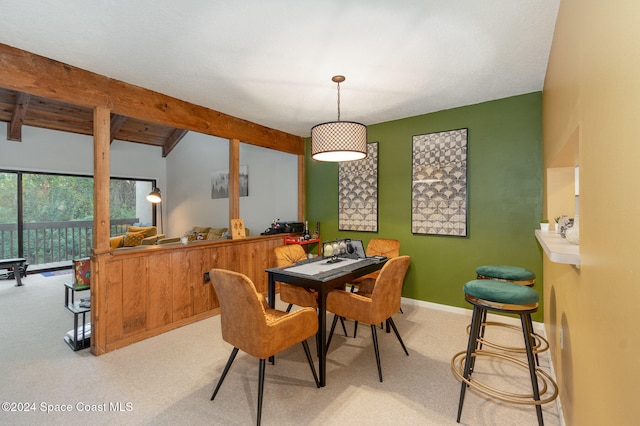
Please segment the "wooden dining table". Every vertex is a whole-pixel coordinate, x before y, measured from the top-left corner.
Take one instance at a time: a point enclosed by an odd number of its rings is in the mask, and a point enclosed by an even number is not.
[[[326,315],[326,297],[329,291],[338,288],[344,288],[344,285],[359,277],[366,275],[382,268],[388,259],[384,257],[377,256],[363,259],[338,258],[338,262],[332,263],[332,259],[319,257],[294,264],[286,267],[265,269],[268,274],[268,301],[271,308],[275,308],[276,281],[315,290],[318,294],[318,330],[316,339],[318,351],[319,365],[319,383],[323,388],[326,384],[326,344],[327,338]]]

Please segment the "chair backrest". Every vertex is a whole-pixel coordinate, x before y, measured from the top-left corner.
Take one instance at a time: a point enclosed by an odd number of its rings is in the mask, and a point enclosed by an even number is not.
[[[274,248],[274,252],[276,257],[276,263],[277,267],[282,267],[290,265],[295,263],[299,261],[307,259],[306,253],[302,246],[297,244],[290,244]]]
[[[383,266],[377,278],[371,295],[372,303],[372,309],[379,318],[378,321],[383,321],[399,311],[401,306],[401,295],[403,282],[411,260],[410,256],[405,255],[392,258]]]
[[[240,273],[222,269],[211,269],[210,278],[218,298],[221,312],[221,327],[223,339],[230,344],[254,356],[260,352],[260,337],[267,325],[266,314],[265,310],[268,306],[262,294],[258,293],[252,281],[246,276]]]
[[[400,243],[397,239],[392,239],[372,238],[367,245],[366,252],[367,256],[385,256],[389,258],[394,258],[400,256]]]

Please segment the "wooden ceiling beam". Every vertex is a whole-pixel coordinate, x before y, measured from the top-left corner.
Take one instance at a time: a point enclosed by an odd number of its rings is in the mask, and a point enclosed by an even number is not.
[[[110,145],[116,137],[116,136],[127,120],[126,116],[116,114],[112,114],[110,120]]]
[[[7,138],[8,140],[21,142],[22,133],[21,133],[24,120],[29,104],[31,96],[28,94],[20,92],[16,97],[15,105],[10,122],[7,127]]]
[[[188,131],[181,129],[175,129],[167,139],[163,146],[162,153],[162,157],[166,157],[171,151],[182,139],[188,132]]]
[[[303,138],[270,128],[137,86],[110,78],[25,51],[0,43],[0,85],[6,88],[42,97],[91,108],[100,107],[108,108],[113,113],[144,121],[229,139],[235,139],[254,145],[299,155],[304,154],[304,145]]]

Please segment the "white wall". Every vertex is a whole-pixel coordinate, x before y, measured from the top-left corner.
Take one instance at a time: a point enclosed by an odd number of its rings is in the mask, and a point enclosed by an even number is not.
[[[228,199],[211,199],[211,178],[214,171],[228,169],[229,140],[211,136],[189,132],[167,157],[167,193],[172,196],[166,205],[170,214],[167,220],[171,227],[164,229],[168,236],[178,236],[194,226],[229,227],[229,210]],[[269,226],[273,218],[278,217],[284,220],[297,220],[297,156],[246,144],[240,144],[240,164],[248,166],[249,182],[249,196],[240,198],[240,216],[251,231],[251,235],[258,235]]]
[[[126,177],[156,180],[163,196],[163,230],[168,237],[179,236],[192,226],[228,227],[228,199],[211,199],[211,175],[214,170],[228,169],[228,140],[201,134],[189,132],[167,157],[163,159],[161,147],[115,140],[111,145],[111,175],[115,177]],[[254,236],[267,229],[274,217],[293,222],[297,217],[297,156],[246,144],[240,144],[240,164],[248,166],[249,178],[249,196],[240,198],[240,216]],[[93,137],[24,126],[22,132],[22,142],[6,141],[6,123],[0,122],[0,169],[93,175]]]
[[[93,175],[93,137],[26,126],[22,128],[22,142],[9,141],[5,138],[7,134],[6,123],[0,121],[0,168],[12,170],[40,171],[56,173],[70,173],[88,175]],[[156,179],[159,185],[163,188],[165,180],[165,160],[161,155],[161,148],[147,145],[125,142],[116,140],[111,145],[111,175],[117,177],[129,177],[149,179]]]
[[[93,137],[89,136],[25,126],[22,130],[22,142],[9,141],[5,138],[7,134],[6,123],[0,121],[0,169],[10,170],[37,171],[55,173],[67,173],[93,176]],[[111,145],[110,174],[115,177],[122,177],[146,179],[156,179],[158,186],[164,189],[166,178],[166,160],[161,156],[162,152],[160,147],[115,140]],[[149,217],[141,217],[141,222],[151,222]]]

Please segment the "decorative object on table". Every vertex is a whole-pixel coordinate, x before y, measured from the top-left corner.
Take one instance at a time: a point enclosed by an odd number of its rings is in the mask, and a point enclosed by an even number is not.
[[[244,223],[243,219],[231,219],[231,240],[242,239],[246,237]]]
[[[462,237],[467,236],[467,150],[468,128],[413,136],[412,155],[412,233],[419,234],[458,236]]]
[[[81,259],[74,259],[72,260],[74,272],[75,284],[80,285],[91,285],[90,258],[83,258]]]
[[[358,161],[343,162],[339,163],[339,198],[338,203],[339,207],[338,226],[339,230],[344,230],[374,232],[378,232],[378,142],[367,143],[367,157]]]
[[[543,231],[549,231],[549,221],[546,219],[542,219],[540,222],[540,229]]]
[[[332,76],[332,81],[337,83],[338,105],[337,121],[326,122],[314,126],[311,130],[312,159],[319,161],[340,162],[358,160],[365,158],[367,154],[367,127],[360,123],[340,120],[340,83],[345,82],[345,77],[340,75]]]
[[[573,219],[565,215],[560,218],[559,222],[560,228],[560,234],[562,238],[566,237],[565,233],[568,228],[573,225]]]
[[[311,233],[311,238],[314,239],[315,239],[319,238],[320,234],[320,222],[316,222],[316,227],[312,234]]]
[[[186,245],[188,242],[188,238],[187,236],[184,236],[180,237],[180,242],[184,245]]]
[[[567,227],[565,231],[565,237],[566,239],[569,243],[578,245],[579,243],[579,228],[578,224],[574,222],[571,226]]]
[[[216,199],[229,198],[229,169],[223,169],[212,172],[211,183],[211,198]],[[244,197],[248,196],[248,165],[241,165],[239,169],[239,180],[240,196]]]
[[[554,220],[555,220],[555,231],[558,235],[560,232],[560,227],[559,223],[561,216],[556,216]]]

